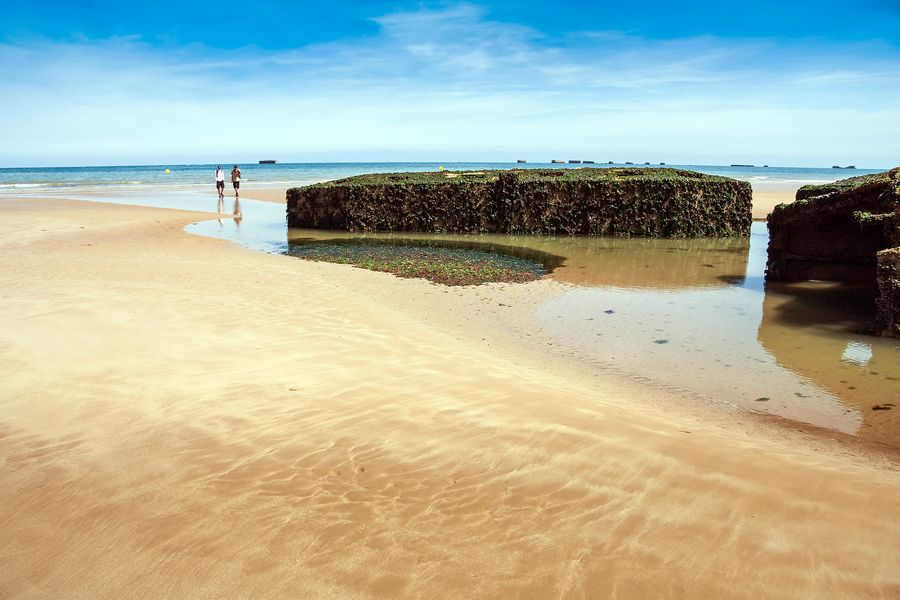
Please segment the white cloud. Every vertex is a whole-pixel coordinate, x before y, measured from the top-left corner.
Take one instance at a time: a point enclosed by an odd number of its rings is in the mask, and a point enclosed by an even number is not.
[[[0,45],[0,76],[4,82],[0,118],[6,144],[0,150],[0,165],[218,160],[276,154],[283,160],[345,159],[476,160],[567,156],[676,162],[729,162],[751,160],[773,164],[827,164],[845,162],[874,166],[887,165],[900,156],[899,60],[895,50],[814,42],[730,41],[707,37],[657,41],[611,32],[586,32],[551,42],[534,29],[488,20],[477,6],[462,4],[443,9],[393,13],[375,18],[380,34],[273,53],[251,48],[227,52],[203,47],[157,48],[132,37],[72,43],[37,41]]]

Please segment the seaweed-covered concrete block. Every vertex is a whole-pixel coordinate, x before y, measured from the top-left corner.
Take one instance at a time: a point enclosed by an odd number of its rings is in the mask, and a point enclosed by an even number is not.
[[[474,233],[581,234],[590,235],[673,237],[748,236],[751,222],[751,189],[749,183],[689,171],[661,168],[645,169],[637,168],[615,169],[583,168],[579,169],[523,169],[502,171],[398,173],[365,175],[287,190],[287,220],[290,227],[369,231],[404,231]]]
[[[794,281],[816,279],[849,282],[869,282],[878,288],[877,321],[873,328],[879,334],[898,335],[896,326],[900,319],[900,305],[896,300],[896,252],[886,250],[900,246],[900,167],[887,172],[847,179],[829,184],[803,187],[798,191],[795,203],[777,206],[768,219],[770,236],[766,277],[773,281]]]
[[[878,295],[876,301],[876,313],[872,332],[877,335],[891,336],[900,338],[900,247],[880,251],[877,256],[877,275]]]

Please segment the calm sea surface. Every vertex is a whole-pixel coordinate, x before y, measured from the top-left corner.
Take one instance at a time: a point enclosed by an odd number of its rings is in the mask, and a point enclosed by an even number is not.
[[[872,314],[872,291],[825,283],[767,285],[764,280],[768,234],[765,223],[754,223],[750,239],[660,240],[576,237],[498,236],[375,235],[404,241],[439,239],[516,255],[553,256],[551,278],[563,284],[555,297],[534,307],[534,320],[545,338],[596,365],[710,398],[900,446],[900,405],[891,410],[871,410],[877,404],[900,403],[900,342],[855,333]],[[217,199],[209,184],[214,165],[175,167],[165,176],[159,167],[32,169],[0,169],[0,195],[38,195],[215,212]],[[241,221],[224,217],[196,223],[186,229],[192,233],[226,239],[261,251],[281,253],[306,239],[325,240],[354,238],[349,233],[286,229],[284,205],[241,199]],[[280,186],[314,182],[366,172],[437,169],[438,164],[252,165],[244,168],[245,180]],[[698,167],[701,172],[787,185],[827,181],[877,171],[865,170]],[[509,168],[510,164],[447,164],[446,169]],[[232,212],[234,199],[226,196],[226,210]]]
[[[143,188],[198,186],[211,185],[216,164],[200,165],[165,165],[143,166],[21,168],[0,169],[0,195],[26,192],[33,193],[80,188],[139,191]],[[584,164],[514,163],[286,163],[273,165],[241,164],[243,182],[264,185],[278,186],[301,185],[366,173],[408,171],[431,171],[443,167],[450,170],[470,170],[520,168],[532,168],[623,167],[623,164]],[[667,165],[673,167],[690,169],[709,174],[726,176],[748,181],[759,187],[773,186],[796,187],[809,183],[821,183],[851,176],[879,172],[869,169],[798,168],[782,167],[739,167],[688,165]],[[222,164],[227,175],[233,164]]]

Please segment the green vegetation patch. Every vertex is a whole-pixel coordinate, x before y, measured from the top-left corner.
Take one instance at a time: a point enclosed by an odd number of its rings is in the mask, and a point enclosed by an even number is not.
[[[539,182],[608,182],[625,179],[672,180],[684,179],[714,181],[732,181],[725,177],[706,175],[692,171],[668,168],[566,168],[562,169],[525,169],[466,171],[435,171],[367,174],[315,184],[307,187],[314,188],[346,187],[380,185],[440,185],[453,184],[460,185],[497,182],[501,176],[514,177],[520,183]]]
[[[291,256],[311,260],[347,264],[371,270],[391,273],[399,277],[426,279],[435,283],[452,286],[475,285],[490,282],[528,282],[539,278],[547,272],[540,264],[524,259],[475,250],[409,245],[344,243],[333,242],[294,246],[288,251]]]
[[[890,183],[896,188],[900,180],[900,169],[895,169],[890,171],[848,178],[830,183],[823,184],[802,186],[798,191],[796,197],[799,200],[860,189],[875,185],[880,187]]]
[[[876,225],[882,226],[887,221],[893,218],[893,213],[885,213],[875,214],[865,211],[855,211],[852,213],[855,221],[860,224],[861,227]]]

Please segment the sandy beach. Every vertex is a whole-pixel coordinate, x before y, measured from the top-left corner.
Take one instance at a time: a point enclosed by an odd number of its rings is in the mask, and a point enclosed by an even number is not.
[[[789,204],[793,202],[798,188],[764,189],[753,188],[753,219],[758,220],[765,220],[769,213],[779,204]]]
[[[687,402],[675,392],[606,374],[572,372],[554,351],[517,348],[503,331],[518,318],[495,301],[552,294],[552,282],[445,290],[428,283],[348,267],[251,252],[226,242],[188,235],[181,227],[211,214],[55,200],[2,200],[0,354],[5,368],[0,387],[0,495],[0,598],[396,598],[891,597],[900,594],[900,473],[895,453],[848,437],[787,426],[748,413]]]

